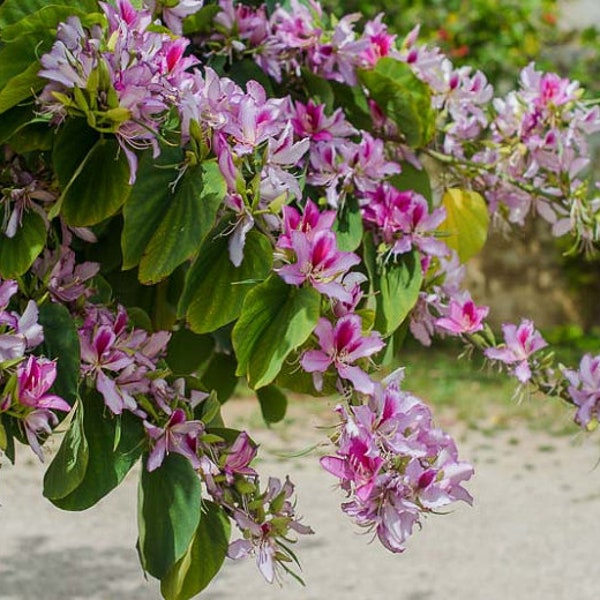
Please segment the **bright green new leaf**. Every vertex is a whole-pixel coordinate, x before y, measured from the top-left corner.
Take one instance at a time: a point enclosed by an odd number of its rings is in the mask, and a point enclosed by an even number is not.
[[[486,202],[478,192],[453,188],[449,188],[443,195],[442,202],[447,214],[446,220],[439,226],[438,231],[446,235],[442,239],[447,245],[458,253],[460,261],[464,263],[477,254],[483,247],[486,241],[489,227],[489,214]]]
[[[23,215],[21,223],[13,238],[9,238],[4,234],[0,232],[0,275],[5,279],[15,278],[26,272],[46,245],[46,225],[41,215],[33,211],[29,211]]]
[[[388,57],[384,57],[378,61],[373,69],[358,71],[359,79],[369,92],[370,96],[377,104],[384,114],[396,124],[410,146],[419,147],[426,145],[431,139],[434,133],[435,119],[435,114],[431,106],[431,93],[429,87],[417,78],[409,66],[404,62]]]
[[[143,568],[157,579],[162,579],[179,559],[183,557],[187,550],[200,522],[201,499],[202,501],[200,479],[187,458],[175,453],[168,453],[159,468],[149,473],[147,469],[145,460],[138,492],[138,527],[139,531],[138,548]]]
[[[260,405],[263,418],[266,424],[281,422],[284,418],[287,410],[287,397],[279,388],[274,385],[269,385],[260,389],[256,392]]]
[[[215,224],[217,212],[221,205],[226,192],[226,183],[215,161],[206,161],[200,165],[188,168],[178,183],[173,194],[167,198],[168,202],[163,207],[162,217],[156,230],[147,244],[140,262],[139,277],[141,282],[151,284],[156,283],[171,274],[175,268],[198,252],[202,241]]]
[[[79,511],[88,509],[119,485],[133,466],[141,456],[145,439],[145,433],[139,418],[126,411],[120,416],[111,417],[100,395],[94,392],[87,395],[82,402],[84,409],[83,424],[84,434],[87,441],[89,455],[85,475],[78,486],[66,496],[59,498],[50,498],[55,505],[64,510]],[[121,421],[117,428],[117,420]]]
[[[88,464],[89,450],[84,430],[83,419],[84,412],[82,404],[78,402],[69,428],[64,436],[60,447],[49,466],[44,477],[44,486],[43,493],[46,498],[53,500],[63,498],[75,490],[84,479]]]
[[[232,341],[238,361],[237,375],[247,376],[250,386],[256,390],[272,382],[280,371],[284,362],[289,354],[308,339],[316,326],[320,313],[321,296],[314,288],[289,286],[277,275],[273,274],[267,280],[250,291],[246,297],[240,317],[233,330]]]
[[[208,235],[200,249],[198,257],[188,272],[183,293],[180,300],[178,312],[186,315],[186,319],[192,330],[198,333],[204,333],[213,331],[231,322],[239,316],[246,295],[257,283],[265,278],[271,270],[273,252],[269,240],[262,234],[254,230],[248,233],[244,249],[244,257],[240,267],[235,267],[230,260],[227,248],[229,237],[223,235],[223,227],[219,227]]]
[[[161,582],[161,593],[166,600],[189,600],[205,589],[220,569],[225,559],[229,543],[230,531],[230,522],[229,518],[220,507],[209,501],[203,501],[202,506],[202,513],[199,525],[185,554],[168,572]]]
[[[77,396],[80,370],[80,347],[78,335],[74,320],[70,312],[64,305],[51,302],[47,302],[39,307],[39,322],[44,328],[43,355],[51,359],[57,359],[57,376],[53,386],[54,392],[73,405]]]

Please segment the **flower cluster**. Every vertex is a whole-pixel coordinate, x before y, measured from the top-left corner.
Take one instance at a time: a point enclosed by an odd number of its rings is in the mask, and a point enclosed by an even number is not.
[[[15,418],[22,426],[29,445],[43,462],[43,455],[39,439],[47,436],[58,423],[58,418],[53,411],[69,412],[70,405],[62,398],[49,392],[57,376],[56,363],[42,356],[33,356],[32,351],[38,351],[44,340],[43,329],[38,322],[38,307],[34,301],[30,300],[22,313],[8,309],[11,299],[17,294],[18,286],[16,282],[11,280],[3,280],[0,284],[0,381],[4,387],[0,401],[0,413]]]
[[[134,183],[137,167],[137,156],[134,150],[152,147],[155,157],[159,152],[158,139],[159,129],[168,116],[169,110],[177,101],[186,76],[186,70],[198,61],[193,57],[184,55],[188,40],[152,30],[152,14],[148,11],[138,11],[126,0],[118,0],[116,7],[101,3],[109,26],[104,30],[96,24],[90,29],[84,28],[78,17],[71,17],[58,27],[57,40],[50,52],[42,56],[40,76],[50,81],[39,96],[43,111],[51,114],[59,121],[70,115],[83,115],[90,125],[99,131],[114,133],[130,163],[130,182]]]
[[[472,498],[461,485],[474,473],[471,465],[458,459],[458,454],[453,438],[434,426],[431,413],[427,406],[416,397],[401,390],[397,378],[377,387],[366,404],[358,406],[337,406],[341,421],[334,440],[337,447],[335,456],[326,456],[321,459],[322,466],[339,479],[341,488],[346,492],[348,499],[342,506],[343,510],[361,526],[375,533],[386,548],[393,552],[404,552],[406,540],[423,515],[436,511],[456,501],[472,502]]]
[[[589,202],[587,185],[582,178],[582,172],[590,161],[587,137],[600,129],[600,108],[586,106],[581,99],[583,92],[578,83],[561,78],[555,74],[538,72],[533,64],[522,70],[519,89],[494,100],[495,118],[491,125],[493,146],[475,155],[472,160],[495,166],[484,178],[487,197],[493,211],[500,205],[508,207],[510,221],[522,224],[526,215],[533,209],[553,225],[553,233],[559,237],[572,229],[582,241],[593,241],[598,236],[594,215],[599,207]]]

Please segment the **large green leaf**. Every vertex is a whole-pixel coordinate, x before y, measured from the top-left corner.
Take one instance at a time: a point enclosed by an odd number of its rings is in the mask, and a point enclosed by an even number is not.
[[[201,333],[213,331],[234,320],[240,315],[245,296],[257,282],[265,278],[271,270],[273,253],[270,241],[262,234],[254,230],[249,232],[246,239],[243,262],[238,268],[232,264],[227,251],[228,238],[223,233],[222,228],[218,228],[214,233],[209,234],[200,249],[198,257],[188,272],[184,289],[179,305],[178,312],[185,315],[190,326],[196,333]]]
[[[156,283],[166,277],[178,266],[197,252],[203,240],[215,223],[217,212],[221,205],[226,192],[226,183],[215,161],[206,161],[200,165],[188,168],[176,187],[174,193],[162,207],[162,217],[156,230],[147,244],[140,262],[139,273],[140,281],[151,284]]]
[[[230,531],[230,521],[228,517],[220,507],[209,501],[204,501],[202,505],[202,513],[200,521],[193,538],[185,554],[168,572],[161,582],[161,593],[166,600],[189,600],[205,589],[220,569],[226,556],[229,543]]]
[[[37,62],[29,65],[26,69],[13,78],[4,86],[0,92],[0,114],[15,106],[20,102],[28,98],[43,88],[44,81],[36,75],[40,68]],[[0,56],[0,61],[5,59],[5,57]]]
[[[376,300],[376,308],[375,329],[382,333],[384,337],[391,335],[402,323],[417,302],[423,278],[422,269],[418,252],[414,251],[401,255],[394,261],[389,261],[382,265],[376,259],[374,246],[370,236],[365,238],[364,248],[365,252],[365,263],[368,269]]]
[[[72,405],[77,397],[80,365],[80,345],[76,326],[72,316],[68,309],[64,305],[48,302],[39,307],[39,322],[44,328],[44,338],[43,349],[44,355],[52,359],[57,359],[57,377],[53,387],[54,391]]]
[[[136,181],[123,209],[124,224],[121,242],[123,254],[123,269],[127,270],[137,266],[142,258],[145,249],[161,222],[173,196],[171,187],[177,178],[179,167],[183,160],[183,154],[180,148],[167,147],[162,149],[161,156],[157,159],[153,158],[151,150],[143,153],[139,162]]]
[[[363,229],[362,218],[358,202],[355,198],[351,197],[346,199],[343,207],[338,210],[338,214],[332,228],[336,234],[337,242],[339,249],[343,251],[353,251],[358,248],[362,240],[363,234]]]
[[[263,418],[267,424],[279,422],[284,419],[287,409],[287,397],[279,388],[274,385],[270,385],[260,389],[256,392],[260,405]]]
[[[207,390],[214,390],[217,394],[218,399],[221,404],[227,401],[234,392],[238,382],[238,378],[236,374],[237,362],[234,356],[229,354],[215,352],[205,367],[201,376],[201,380]]]
[[[209,358],[214,347],[214,341],[212,337],[207,335],[198,335],[187,329],[183,329],[173,333],[168,345],[166,360],[172,371],[177,375],[185,375],[194,373],[200,366],[204,362]]]
[[[279,372],[287,356],[296,348],[306,341],[316,326],[320,313],[321,296],[314,288],[289,286],[277,275],[273,274],[267,280],[250,291],[246,297],[240,317],[233,330],[232,341],[238,361],[237,374],[247,376],[250,386],[256,389],[271,383]]]
[[[44,488],[43,493],[45,497],[51,500],[63,498],[75,490],[84,479],[88,464],[89,450],[84,431],[83,420],[84,411],[81,402],[76,408],[69,428],[64,436],[60,447],[49,466],[44,477]]]
[[[89,451],[88,463],[84,478],[72,492],[62,498],[50,498],[55,505],[64,510],[81,511],[91,507],[121,483],[126,475],[141,456],[145,435],[140,419],[126,411],[121,416],[112,416],[105,407],[102,398],[95,392],[90,394],[83,400],[84,412],[83,428]]]
[[[420,147],[429,142],[434,134],[435,114],[431,106],[431,93],[429,87],[417,78],[409,66],[404,62],[388,57],[384,57],[378,61],[374,69],[364,70],[359,70],[358,75],[361,82],[368,90],[370,95],[387,117],[393,121],[405,137],[408,144],[414,147]]]
[[[77,170],[90,154],[100,139],[99,133],[89,127],[84,119],[72,119],[66,121],[56,134],[52,157],[52,162],[61,188],[66,188]]]
[[[8,43],[17,40],[24,35],[38,34],[56,28],[59,23],[66,21],[69,16],[76,16],[84,19],[88,14],[86,10],[83,10],[75,6],[57,2],[56,4],[51,3],[47,3],[38,10],[22,18],[18,21],[2,28],[1,33],[1,38]]]
[[[461,262],[466,262],[480,251],[486,242],[489,226],[489,212],[485,201],[479,193],[473,191],[451,188],[443,194],[442,202],[447,214],[446,220],[439,226],[438,231],[446,236],[442,239],[448,246],[456,251]]]
[[[82,168],[74,173],[74,177],[63,191],[62,215],[68,224],[74,226],[89,226],[97,224],[116,213],[124,203],[131,189],[128,183],[130,172],[128,162],[117,141],[113,138],[101,138],[83,159]]]
[[[13,237],[9,238],[4,234],[0,234],[0,275],[6,279],[18,277],[26,272],[46,245],[46,225],[41,215],[34,211],[24,213],[20,226]]]
[[[98,7],[96,0],[69,0],[69,3],[63,2],[49,3],[48,0],[5,0],[0,7],[0,29],[3,29],[10,25],[17,23],[21,20],[26,18],[38,11],[45,8],[50,4],[63,4],[69,7],[73,11],[78,13],[81,12],[85,13],[97,11]]]
[[[139,533],[138,548],[143,568],[156,578],[162,579],[179,559],[185,554],[200,522],[201,494],[201,485],[199,477],[187,459],[175,453],[169,453],[159,468],[149,473],[145,467],[142,471],[138,500],[138,523]]]

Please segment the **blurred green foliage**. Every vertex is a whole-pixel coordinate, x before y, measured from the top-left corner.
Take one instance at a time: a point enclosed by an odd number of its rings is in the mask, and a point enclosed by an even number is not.
[[[566,77],[577,80],[594,95],[600,93],[600,30],[593,25],[579,32],[559,27],[560,19],[558,0],[343,0],[323,0],[323,5],[339,16],[357,11],[370,19],[383,12],[385,23],[401,37],[420,23],[420,40],[440,47],[457,66],[468,65],[483,71],[494,85],[499,89],[513,87],[520,70],[530,62],[535,61],[541,69],[554,71]]]

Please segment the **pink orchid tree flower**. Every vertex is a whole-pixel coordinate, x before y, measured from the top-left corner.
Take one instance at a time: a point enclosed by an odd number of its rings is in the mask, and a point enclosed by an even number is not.
[[[313,236],[318,231],[330,231],[336,218],[336,211],[325,211],[321,212],[313,201],[309,199],[305,205],[302,213],[292,206],[287,205],[282,208],[283,218],[283,230],[277,241],[277,248],[282,249],[292,249],[292,242],[291,235],[293,231],[299,231],[304,233],[309,237]]]
[[[535,328],[533,323],[529,320],[523,320],[518,326],[511,324],[505,324],[502,328],[505,342],[504,346],[495,348],[489,348],[484,351],[485,356],[490,359],[499,361],[512,366],[512,372],[522,385],[526,383],[531,379],[532,374],[529,362],[530,357],[535,353],[548,345],[541,335]]]
[[[600,419],[600,355],[594,356],[587,354],[582,357],[578,370],[567,369],[563,369],[563,373],[568,382],[567,392],[571,400],[578,407],[575,417],[575,421],[582,426],[587,427],[594,419]]]
[[[241,432],[227,453],[223,467],[223,471],[229,484],[234,481],[235,474],[239,474],[249,476],[256,476],[257,474],[255,470],[249,466],[252,461],[255,457],[257,452],[256,448],[252,443],[249,436],[246,432]]]
[[[374,387],[374,382],[364,370],[353,364],[359,359],[371,356],[381,350],[385,345],[378,332],[374,332],[369,335],[363,335],[361,317],[355,314],[349,314],[342,317],[336,322],[335,327],[327,318],[321,318],[315,330],[320,346],[320,350],[308,350],[301,357],[300,364],[305,371],[313,374],[316,389],[322,389],[322,375],[332,364],[342,379],[349,380],[357,391],[367,394],[373,393]]]
[[[451,299],[446,316],[439,318],[434,322],[436,326],[454,335],[470,334],[482,330],[484,326],[484,320],[487,316],[490,308],[485,306],[477,307],[469,296],[465,300]]]
[[[306,233],[302,231],[291,231],[291,247],[296,256],[296,262],[280,267],[277,271],[287,284],[300,286],[307,282],[324,295],[345,302],[352,302],[352,296],[341,283],[342,278],[351,267],[360,263],[360,258],[353,253],[340,251],[337,246],[337,240],[334,232],[327,230],[320,230],[313,233]]]
[[[197,451],[197,439],[204,431],[204,424],[197,420],[187,420],[186,414],[183,409],[178,408],[173,411],[164,427],[159,427],[144,420],[144,427],[149,438],[154,442],[147,461],[147,471],[153,471],[160,467],[166,455],[172,452],[182,455],[189,460],[194,469],[199,469],[201,464]]]
[[[54,409],[68,412],[71,408],[67,402],[59,396],[47,393],[54,383],[57,375],[56,362],[44,358],[40,358],[30,355],[28,359],[17,367],[17,397],[19,402],[24,405],[33,408]]]

